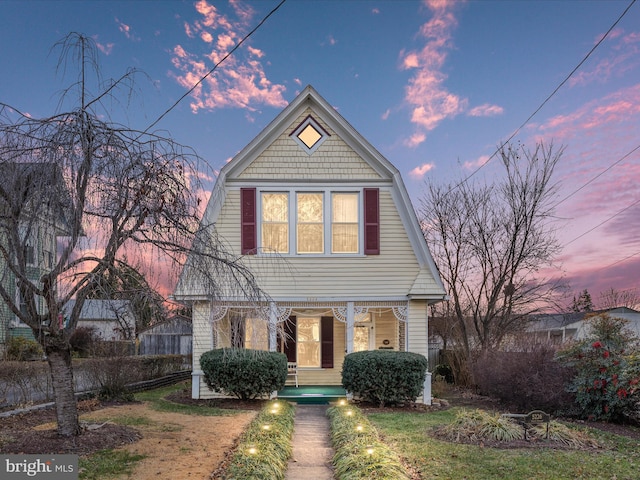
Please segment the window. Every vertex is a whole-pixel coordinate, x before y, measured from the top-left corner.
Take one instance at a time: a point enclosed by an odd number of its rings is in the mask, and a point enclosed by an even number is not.
[[[317,122],[311,116],[307,116],[303,122],[292,132],[291,136],[302,149],[309,154],[311,154],[316,151],[326,138],[330,136],[328,132]]]
[[[302,317],[297,319],[297,359],[298,367],[320,367],[320,318],[306,318]]]
[[[358,233],[358,221],[359,217],[358,208],[358,194],[354,193],[332,193],[332,253],[357,253],[359,244]]]
[[[333,317],[304,317],[298,318],[293,316],[283,323],[283,332],[278,332],[279,337],[277,343],[279,351],[285,353],[289,362],[297,362],[298,367],[317,368],[334,368],[334,356],[333,327],[334,321]]]
[[[323,212],[323,195],[320,193],[297,193],[297,253],[304,254],[324,253],[324,235]]]
[[[54,264],[54,259],[53,252],[46,250],[43,253],[46,268],[53,268]]]
[[[288,193],[262,193],[262,249],[268,252],[283,253],[289,253],[289,224]]]
[[[245,340],[244,345],[246,349],[264,350],[268,350],[268,330],[267,323],[264,319],[256,318],[246,318],[245,323]]]
[[[247,255],[254,255],[259,252],[270,253],[307,255],[320,255],[335,254],[356,255],[362,253],[366,255],[378,255],[380,251],[379,192],[377,188],[365,188],[361,191],[341,192],[325,189],[321,191],[263,191],[258,193],[256,188],[241,188],[241,253]]]
[[[29,245],[25,245],[24,249],[24,253],[25,259],[27,265],[35,265],[35,250],[33,246]]]

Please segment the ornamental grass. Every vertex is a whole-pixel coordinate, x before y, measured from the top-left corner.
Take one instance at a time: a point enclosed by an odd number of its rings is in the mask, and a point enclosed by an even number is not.
[[[387,480],[410,480],[398,455],[380,440],[377,430],[362,413],[359,409],[345,402],[345,404],[330,407],[327,412],[331,422],[331,438],[335,453],[333,458],[334,474],[338,480],[382,479]]]
[[[228,480],[244,480],[248,479],[263,480],[284,480],[289,459],[292,452],[292,438],[294,425],[295,407],[288,402],[274,400],[267,403],[243,434],[227,469],[224,478]]]

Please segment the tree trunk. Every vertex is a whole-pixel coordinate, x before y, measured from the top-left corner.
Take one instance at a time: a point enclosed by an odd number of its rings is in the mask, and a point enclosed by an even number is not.
[[[71,358],[71,354],[69,348],[56,348],[56,346],[50,346],[47,349],[47,357],[50,368],[56,408],[56,412],[58,428],[58,434],[67,437],[74,436],[80,434],[80,428],[76,401],[74,393],[73,372]]]

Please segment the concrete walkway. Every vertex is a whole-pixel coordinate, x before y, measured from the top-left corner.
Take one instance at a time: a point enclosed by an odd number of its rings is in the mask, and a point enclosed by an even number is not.
[[[334,452],[330,445],[329,428],[329,420],[326,415],[327,405],[310,405],[298,404],[296,408],[296,412],[294,421],[293,450],[292,457],[289,462],[285,480],[333,480],[333,469],[331,463]]]

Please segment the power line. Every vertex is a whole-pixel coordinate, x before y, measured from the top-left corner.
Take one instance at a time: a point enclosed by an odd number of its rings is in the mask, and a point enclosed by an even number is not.
[[[583,189],[603,175],[608,171],[631,155],[635,152],[640,149],[640,144],[630,151],[597,175],[584,184],[580,187],[562,199],[554,205],[554,208],[561,204]]]
[[[640,251],[638,251],[619,260],[608,265],[604,267],[602,267],[597,270],[594,272],[598,272],[612,267],[629,259],[635,256],[640,255]]]
[[[482,164],[460,182],[451,188],[448,193],[456,189],[473,177],[476,173],[486,165],[499,153],[501,149],[511,141],[531,120],[550,100],[585,62],[608,36],[630,9],[637,0],[631,0],[630,3],[602,37],[564,79],[525,121],[496,149],[486,162]]]
[[[170,107],[143,131],[143,134],[147,132],[158,123],[172,110],[185,98],[189,95],[207,78],[229,57],[254,33],[265,23],[267,19],[271,16],[284,4],[286,0],[281,0],[279,4],[274,8],[247,34],[220,60],[201,78],[188,90]]]
[[[640,204],[640,199],[639,199],[606,219],[594,227],[590,229],[568,242],[564,245],[565,247],[581,238],[618,216],[636,205]]]

